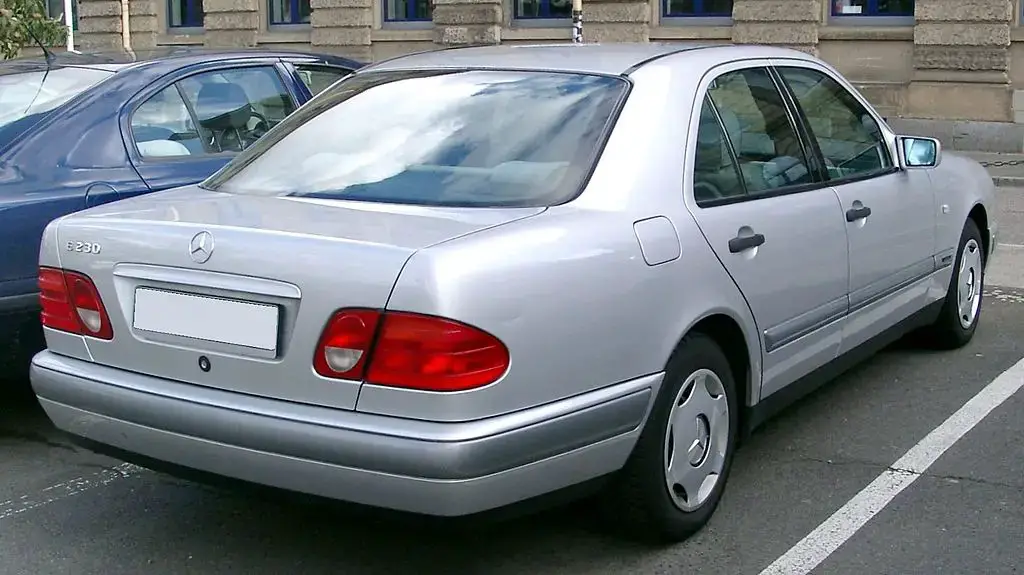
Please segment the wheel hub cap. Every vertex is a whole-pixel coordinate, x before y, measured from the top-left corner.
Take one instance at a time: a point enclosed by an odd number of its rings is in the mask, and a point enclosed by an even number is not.
[[[666,487],[675,505],[683,511],[691,511],[699,507],[706,501],[717,484],[724,467],[729,435],[729,408],[724,386],[718,376],[705,368],[693,373],[685,380],[672,405],[665,436],[664,470]]]
[[[960,323],[964,329],[969,329],[976,320],[980,306],[982,290],[982,256],[980,247],[977,241],[972,238],[965,245],[961,254],[960,268],[957,272],[959,277],[957,293],[957,304]]]

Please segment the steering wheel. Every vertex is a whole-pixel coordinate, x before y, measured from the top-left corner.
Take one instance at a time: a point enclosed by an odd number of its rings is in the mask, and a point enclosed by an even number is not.
[[[247,125],[248,136],[252,139],[247,143],[250,144],[256,141],[268,132],[270,128],[268,119],[263,115],[251,109],[250,114],[250,118]],[[252,124],[252,119],[256,119],[256,123]]]

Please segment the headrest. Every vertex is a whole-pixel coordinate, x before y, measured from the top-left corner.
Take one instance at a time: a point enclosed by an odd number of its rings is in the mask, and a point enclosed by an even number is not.
[[[251,105],[244,91],[240,86],[230,83],[211,83],[203,86],[197,96],[197,113],[201,127],[210,130],[224,130],[244,128],[251,116]]]

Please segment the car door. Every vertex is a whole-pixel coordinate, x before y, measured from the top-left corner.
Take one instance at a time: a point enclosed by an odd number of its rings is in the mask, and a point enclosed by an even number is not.
[[[776,62],[775,70],[792,95],[810,135],[811,147],[822,156],[830,183],[840,198],[845,219],[850,259],[850,318],[846,325],[841,353],[852,349],[910,315],[926,303],[927,278],[936,270],[935,245],[935,201],[927,173],[920,171],[900,171],[894,159],[894,147],[882,130],[880,122],[854,93],[824,67],[804,61]]]
[[[703,97],[697,130],[692,184],[694,216],[705,238],[746,298],[764,345],[762,398],[835,358],[841,342],[841,325],[847,310],[848,263],[845,224],[836,193],[821,180],[820,170],[809,157],[799,133],[766,62],[745,62],[714,69],[702,80]]]
[[[295,110],[301,100],[284,79],[282,67],[273,60],[229,66],[222,65],[179,77],[140,96],[135,104],[126,110],[123,125],[127,133],[125,139],[134,165],[150,190],[154,191],[197,183],[212,174]]]

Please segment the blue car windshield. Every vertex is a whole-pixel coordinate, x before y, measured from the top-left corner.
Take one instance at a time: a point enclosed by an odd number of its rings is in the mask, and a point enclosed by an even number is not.
[[[33,69],[29,71],[16,68],[5,70],[0,68],[0,129],[20,120],[39,115],[52,110],[80,93],[112,75],[110,71],[87,68],[64,67],[49,70],[43,69]]]
[[[607,132],[630,84],[621,77],[555,72],[451,69],[371,72],[357,74],[332,86],[300,109],[201,186],[234,194],[283,196],[440,206],[515,207],[550,205],[575,197],[597,158]]]

